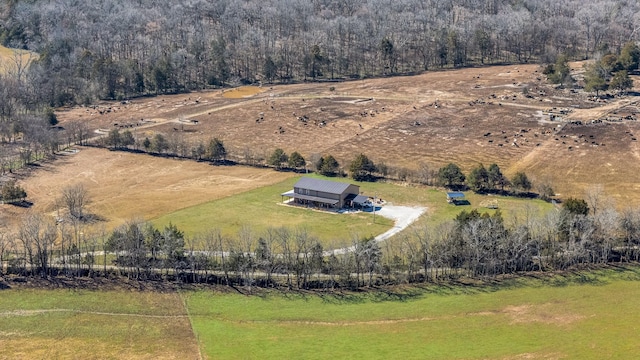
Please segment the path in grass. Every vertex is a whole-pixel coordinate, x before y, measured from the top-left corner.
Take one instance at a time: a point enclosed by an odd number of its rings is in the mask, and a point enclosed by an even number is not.
[[[123,313],[109,312],[87,311],[80,310],[74,309],[56,308],[54,309],[43,309],[21,310],[16,310],[0,312],[0,317],[24,316],[28,316],[39,315],[47,313],[66,312],[80,314],[89,314],[96,315],[115,316],[139,317],[148,318],[160,318],[164,319],[181,318],[187,318],[187,315],[161,315],[139,314]]]

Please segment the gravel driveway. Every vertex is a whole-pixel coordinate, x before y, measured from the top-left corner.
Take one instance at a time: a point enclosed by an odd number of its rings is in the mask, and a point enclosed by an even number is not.
[[[423,207],[411,207],[403,206],[385,205],[380,210],[376,211],[376,215],[382,216],[394,220],[394,225],[391,229],[373,238],[377,243],[385,240],[405,229],[419,218],[427,209]],[[355,250],[354,246],[350,246],[352,247],[340,248],[329,251],[325,251],[324,255],[328,256],[332,254],[341,255]]]

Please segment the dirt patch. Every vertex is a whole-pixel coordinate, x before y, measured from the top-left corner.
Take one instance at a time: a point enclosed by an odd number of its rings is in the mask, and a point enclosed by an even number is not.
[[[483,312],[475,314],[477,315],[490,315],[503,314],[508,316],[511,320],[511,324],[528,323],[543,323],[553,325],[563,326],[568,325],[585,318],[584,316],[576,314],[569,314],[561,311],[562,309],[556,304],[542,304],[536,305],[524,304],[526,305],[512,306],[508,306],[496,312]]]
[[[532,359],[538,360],[542,359],[547,360],[553,360],[564,359],[568,357],[561,353],[523,353],[519,354],[502,358],[502,360],[534,360]]]
[[[241,87],[235,88],[231,90],[224,91],[222,96],[226,98],[236,99],[249,97],[260,93],[264,91],[261,87],[253,86],[245,86]]]

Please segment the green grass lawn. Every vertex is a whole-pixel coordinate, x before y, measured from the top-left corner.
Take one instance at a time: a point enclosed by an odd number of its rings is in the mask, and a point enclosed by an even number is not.
[[[189,353],[186,358],[197,358],[197,343],[193,335],[181,298],[175,293],[130,292],[126,291],[91,291],[10,289],[0,291],[0,359],[144,359],[178,359]]]
[[[353,237],[375,236],[388,230],[394,224],[391,220],[377,216],[374,224],[372,213],[337,214],[312,210],[310,209],[283,205],[280,194],[292,189],[298,178],[293,178],[277,184],[257,189],[233,196],[183,209],[152,220],[155,225],[161,227],[171,222],[188,235],[202,233],[215,228],[219,229],[225,236],[236,236],[243,226],[250,226],[255,235],[260,235],[270,227],[305,228],[311,235],[320,239],[325,247],[339,247],[349,245]],[[365,190],[368,184],[364,184],[361,190]]]
[[[173,212],[152,220],[156,226],[163,226],[171,222],[190,235],[202,233],[214,228],[220,229],[222,233],[228,236],[236,236],[243,225],[249,225],[258,236],[269,227],[287,226],[291,228],[304,227],[314,236],[318,237],[327,248],[349,245],[354,235],[361,237],[380,234],[392,227],[392,221],[381,217],[376,217],[376,224],[372,223],[372,213],[339,215],[280,205],[282,200],[280,194],[291,189],[299,176],[280,183]],[[427,212],[415,225],[433,226],[453,218],[463,210],[469,211],[476,208],[483,212],[492,213],[496,211],[484,208],[480,204],[487,200],[497,199],[500,210],[506,219],[516,216],[523,216],[526,211],[541,214],[552,209],[552,205],[543,201],[511,197],[478,195],[471,192],[464,192],[471,205],[459,206],[446,203],[446,191],[426,187],[404,186],[381,182],[372,183],[364,182],[357,182],[344,178],[328,178],[312,174],[308,176],[358,184],[365,195],[375,196],[395,205],[428,207]]]
[[[609,270],[579,275],[559,276],[543,280],[528,278],[503,283],[502,287],[445,286],[408,289],[398,294],[314,295],[304,296],[278,293],[261,296],[246,296],[205,291],[191,293],[186,297],[191,319],[204,353],[210,358],[241,359],[398,359],[601,359],[605,358],[630,359],[640,354],[638,299],[640,295],[640,271],[637,267],[621,271]]]
[[[640,265],[622,268],[614,267],[596,271],[523,277],[487,284],[451,284],[404,287],[361,293],[289,293],[264,290],[252,296],[213,290],[185,290],[181,292],[145,292],[122,290],[9,289],[0,291],[0,359],[67,358],[102,359],[197,359],[201,350],[205,359],[517,359],[634,359],[640,351],[639,332]]]

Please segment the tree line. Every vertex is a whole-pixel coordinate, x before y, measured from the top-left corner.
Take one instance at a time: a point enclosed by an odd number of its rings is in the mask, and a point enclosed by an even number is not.
[[[639,40],[640,6],[636,1],[592,0],[587,2],[576,0],[533,0],[515,1],[404,0],[400,1],[370,0],[340,1],[324,0],[208,1],[204,0],[174,1],[168,4],[152,0],[107,0],[80,2],[73,0],[8,1],[0,15],[0,43],[11,47],[31,50],[41,55],[33,61],[30,71],[19,75],[34,86],[31,98],[36,102],[53,106],[71,103],[89,103],[96,99],[116,99],[142,95],[190,91],[209,87],[261,82],[346,79],[414,73],[430,69],[486,64],[540,62],[553,63],[561,54],[573,59],[600,58],[608,54],[619,54],[626,43]]]
[[[465,175],[459,166],[453,163],[449,164],[439,169],[437,173],[437,184],[453,189],[469,189],[477,193],[498,193],[532,197],[537,196],[544,200],[549,201],[555,195],[552,187],[550,183],[543,181],[536,185],[537,194],[530,191],[534,188],[534,184],[524,172],[516,172],[510,179],[505,176],[498,165],[493,163],[487,169],[482,163],[470,170],[469,174]]]
[[[595,92],[597,97],[601,91],[613,90],[622,94],[633,87],[633,82],[629,75],[632,72],[637,71],[640,60],[640,48],[635,42],[629,42],[623,46],[619,53],[609,53],[605,54],[596,61],[585,66],[585,73],[583,77],[583,86],[585,91],[590,92]],[[567,62],[568,58],[564,55],[557,58],[556,62],[552,64],[548,64],[543,71],[549,81],[562,86],[572,86],[577,80],[572,76]]]
[[[378,243],[374,238],[354,236],[350,239],[343,239],[341,249],[329,250],[304,228],[272,227],[259,233],[246,224],[234,235],[223,234],[217,228],[192,236],[187,236],[173,224],[159,228],[141,220],[133,219],[110,232],[93,225],[77,213],[71,213],[73,202],[67,198],[82,195],[83,189],[71,189],[62,198],[67,211],[64,220],[32,215],[25,217],[17,233],[0,233],[0,274],[90,276],[108,276],[115,274],[143,280],[155,279],[251,286],[282,286],[299,289],[316,288],[353,288],[390,284],[445,281],[463,276],[467,277],[489,279],[505,274],[560,270],[582,265],[640,261],[640,209],[617,211],[608,204],[600,186],[589,189],[584,199],[572,198],[566,200],[560,208],[541,214],[530,205],[506,217],[498,210],[490,214],[475,210],[461,212],[453,219],[434,226],[417,226],[390,240]]]

